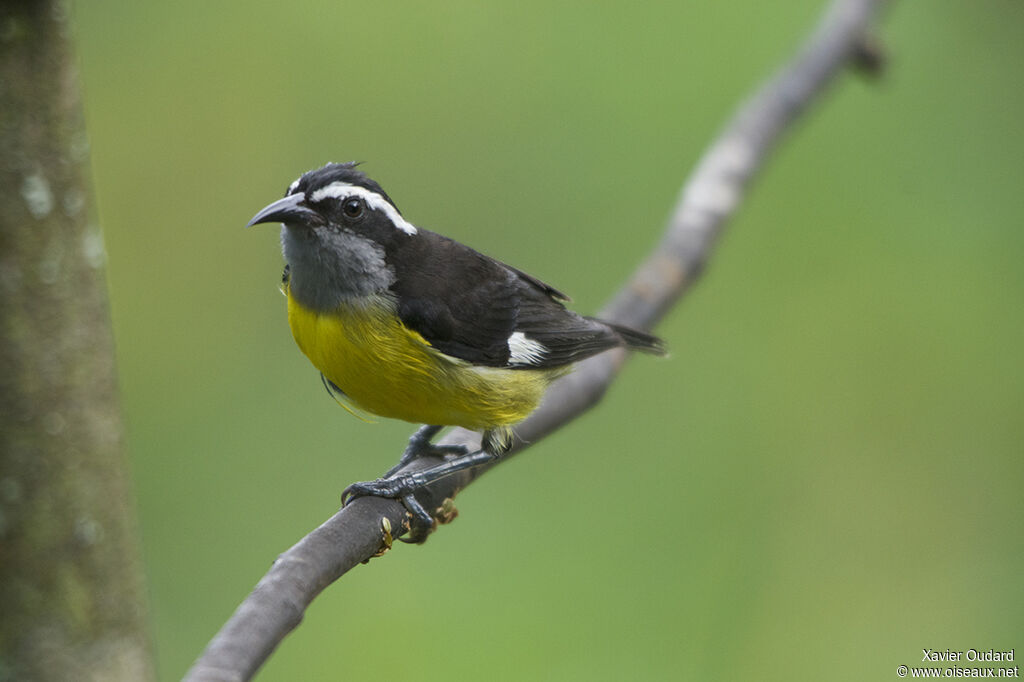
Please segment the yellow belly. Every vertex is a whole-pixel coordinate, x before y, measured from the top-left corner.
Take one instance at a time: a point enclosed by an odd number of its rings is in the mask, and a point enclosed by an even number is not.
[[[302,306],[289,293],[288,300],[289,322],[295,341],[314,366],[343,391],[353,403],[371,413],[416,423],[461,426],[475,430],[507,426],[522,420],[536,408],[550,382],[562,374],[563,370],[516,370],[473,366],[466,362],[444,355],[429,345],[423,337],[404,326],[392,312],[393,308],[385,299],[367,300],[342,305],[333,313],[319,313]]]

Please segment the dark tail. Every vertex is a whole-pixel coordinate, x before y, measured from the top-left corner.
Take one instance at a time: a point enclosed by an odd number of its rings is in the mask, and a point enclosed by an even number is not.
[[[668,352],[666,345],[663,340],[653,335],[624,326],[608,322],[603,320],[598,320],[602,323],[614,330],[623,341],[625,346],[629,349],[660,356],[665,356]]]

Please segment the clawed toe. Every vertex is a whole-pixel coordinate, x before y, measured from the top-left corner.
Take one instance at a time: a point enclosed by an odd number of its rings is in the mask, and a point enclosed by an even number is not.
[[[409,517],[409,533],[407,537],[398,537],[403,542],[418,544],[423,542],[436,526],[436,522],[414,495],[413,491],[422,486],[413,475],[406,474],[379,479],[372,481],[353,483],[344,490],[341,500],[344,507],[358,497],[373,496],[400,500],[407,510]]]

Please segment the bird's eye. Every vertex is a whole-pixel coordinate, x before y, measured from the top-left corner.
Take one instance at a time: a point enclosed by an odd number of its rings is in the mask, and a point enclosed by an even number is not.
[[[364,208],[363,200],[356,198],[349,198],[344,200],[341,207],[343,213],[348,217],[353,219],[358,218],[362,215]]]

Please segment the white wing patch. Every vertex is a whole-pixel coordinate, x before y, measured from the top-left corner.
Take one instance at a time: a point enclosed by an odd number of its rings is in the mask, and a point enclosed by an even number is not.
[[[514,332],[508,339],[508,346],[510,354],[509,361],[510,364],[527,365],[535,365],[540,363],[543,359],[547,351],[546,347],[538,341],[527,338],[523,332]]]
[[[370,208],[384,213],[396,228],[408,234],[412,235],[417,233],[417,228],[402,217],[394,207],[380,195],[365,188],[340,181],[336,181],[315,191],[309,196],[309,200],[315,203],[329,197],[338,199],[350,197],[361,197]]]

